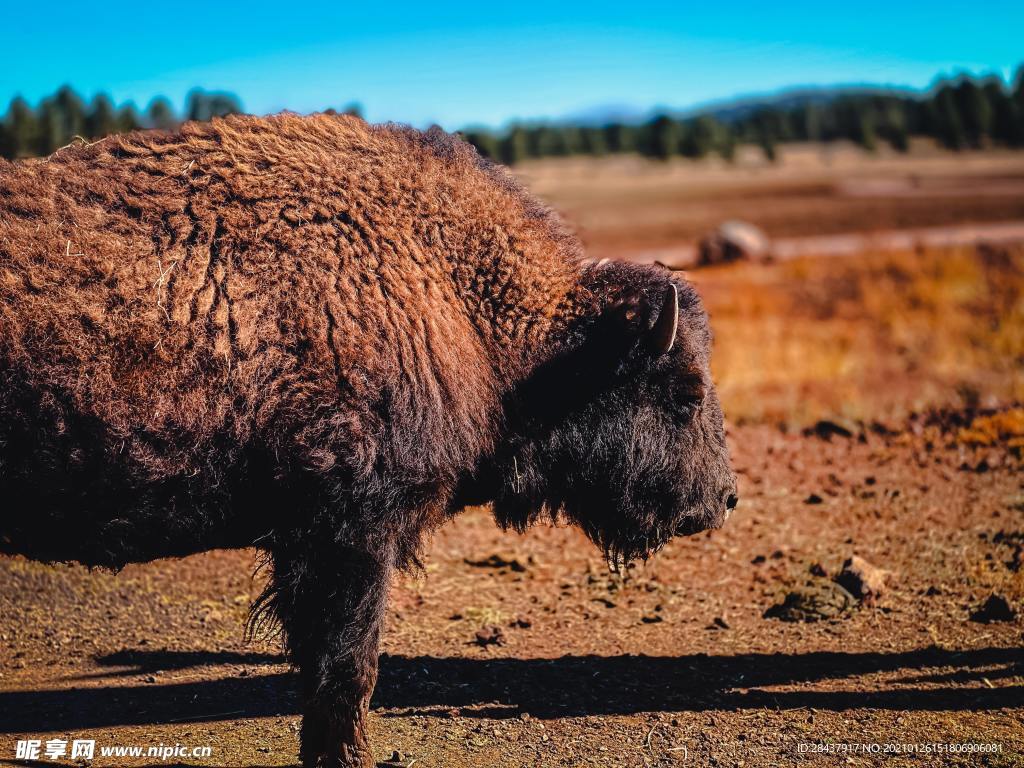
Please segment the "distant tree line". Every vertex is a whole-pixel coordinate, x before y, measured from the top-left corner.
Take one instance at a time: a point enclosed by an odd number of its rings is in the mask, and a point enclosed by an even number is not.
[[[884,141],[900,152],[907,150],[911,136],[931,137],[953,150],[998,145],[1024,147],[1024,65],[1010,86],[997,76],[975,78],[964,76],[940,81],[924,96],[895,91],[845,91],[783,102],[681,117],[666,113],[642,123],[614,122],[601,126],[564,123],[515,123],[500,131],[484,129],[465,130],[464,135],[484,155],[510,165],[529,158],[634,153],[662,160],[677,156],[699,158],[715,154],[731,161],[739,144],[759,145],[769,160],[775,160],[777,144],[789,142],[850,140],[872,152]],[[0,124],[0,155],[8,158],[47,155],[78,138],[87,141],[140,128],[174,128],[183,120],[203,120],[243,111],[237,98],[228,93],[193,90],[188,96],[183,114],[177,114],[168,100],[157,96],[142,113],[131,102],[116,106],[102,93],[87,103],[66,85],[32,108],[22,97],[14,98]],[[359,115],[359,107],[351,104],[343,111]]]
[[[238,99],[229,93],[194,90],[189,93],[183,114],[177,114],[169,101],[162,97],[154,98],[141,113],[132,102],[115,105],[106,94],[98,94],[87,103],[68,86],[63,86],[53,96],[43,99],[34,109],[21,97],[14,97],[0,123],[0,155],[9,158],[47,155],[77,139],[91,141],[109,135],[144,128],[172,129],[185,120],[209,120],[213,117],[242,112]]]
[[[601,126],[586,126],[558,123],[515,123],[504,131],[468,130],[464,135],[484,155],[510,165],[529,158],[577,155],[598,155],[631,152],[662,160],[677,156],[700,158],[715,153],[731,161],[739,144],[758,144],[770,160],[775,160],[777,144],[789,142],[849,140],[872,152],[884,141],[900,152],[908,149],[910,136],[932,137],[946,147],[957,150],[995,145],[1024,147],[1024,65],[1010,87],[997,76],[974,78],[965,75],[939,82],[925,95],[882,91],[841,91],[829,97],[807,98],[792,106],[767,103],[729,115],[728,110],[682,118],[665,113],[639,124],[616,122]]]

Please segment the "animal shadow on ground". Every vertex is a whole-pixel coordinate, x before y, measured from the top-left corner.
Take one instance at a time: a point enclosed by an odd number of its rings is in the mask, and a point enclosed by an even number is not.
[[[63,763],[47,760],[43,761],[31,760],[19,760],[12,764],[25,768],[61,768],[62,766],[79,765],[78,763]],[[207,763],[195,764],[189,764],[178,762],[161,762],[147,765],[134,765],[133,768],[211,768],[211,764]],[[279,768],[279,766],[262,766],[249,764],[249,768]]]
[[[553,659],[459,658],[383,656],[373,707],[389,710],[384,716],[434,715],[495,718],[516,717],[525,712],[542,719],[595,715],[619,715],[639,712],[814,708],[823,710],[872,709],[939,711],[963,711],[1024,707],[1024,685],[985,687],[981,684],[1024,674],[1024,649],[992,648],[952,651],[935,647],[906,652],[884,653],[817,652],[789,654],[689,655],[676,657],[622,656],[567,656]],[[294,675],[276,669],[262,674],[246,672],[210,680],[96,687],[96,678],[83,687],[0,692],[0,733],[67,731],[124,725],[165,724],[298,714]],[[112,677],[225,665],[278,665],[283,660],[275,655],[204,652],[124,651],[97,659],[101,665],[130,668],[112,670]],[[802,687],[797,690],[762,690],[783,685]],[[883,681],[859,679],[869,675],[885,675]]]

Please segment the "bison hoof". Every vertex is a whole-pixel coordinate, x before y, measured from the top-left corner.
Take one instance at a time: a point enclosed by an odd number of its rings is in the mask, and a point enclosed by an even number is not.
[[[359,749],[345,744],[339,751],[309,759],[303,761],[303,768],[373,768],[377,765],[369,749]]]
[[[324,768],[375,768],[376,763],[371,752],[368,748],[360,748],[349,745],[345,745],[337,756],[328,757],[323,764]]]
[[[366,733],[357,727],[353,728],[351,724],[343,724],[347,727],[329,729],[320,749],[314,751],[310,758],[303,759],[304,768],[375,768],[376,764]]]

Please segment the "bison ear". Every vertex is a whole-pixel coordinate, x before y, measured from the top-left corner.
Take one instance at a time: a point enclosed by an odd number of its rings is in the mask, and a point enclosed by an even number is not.
[[[673,347],[677,335],[679,311],[678,289],[676,285],[670,282],[664,292],[661,303],[661,307],[654,324],[647,336],[648,344],[653,354],[660,355],[668,353]]]
[[[637,346],[655,356],[665,354],[673,348],[677,333],[679,309],[678,288],[673,282],[665,281],[663,290],[654,297],[639,290],[630,288],[621,289],[602,314],[602,330],[600,334],[608,351],[620,349],[619,343],[611,342],[616,337],[624,346],[623,351]]]

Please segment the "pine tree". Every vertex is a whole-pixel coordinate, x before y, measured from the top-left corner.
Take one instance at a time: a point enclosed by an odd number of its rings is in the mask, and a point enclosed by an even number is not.
[[[465,140],[472,144],[482,156],[491,159],[500,159],[501,149],[501,144],[497,137],[491,132],[484,130],[471,130],[464,134]]]
[[[737,137],[732,127],[728,125],[724,127],[716,149],[721,157],[725,160],[730,163],[734,162],[737,142]]]
[[[11,158],[31,156],[36,152],[38,125],[37,117],[26,101],[18,95],[12,101],[6,114],[5,120],[8,136],[7,141]]]
[[[8,128],[6,120],[0,120],[0,157],[10,159],[14,157],[14,144],[13,137]]]
[[[146,110],[146,127],[164,130],[172,130],[177,126],[178,122],[172,106],[166,98],[162,97],[155,97],[151,101]]]
[[[647,148],[647,154],[658,159],[667,160],[679,152],[681,136],[678,123],[667,115],[660,115],[648,124],[649,138],[649,144]]]
[[[893,149],[899,152],[904,153],[909,150],[909,134],[907,130],[905,122],[901,121],[890,126],[888,134],[888,139]]]
[[[188,120],[197,121],[208,121],[212,116],[209,106],[209,99],[206,93],[200,89],[194,89],[188,94],[186,102],[186,115]]]
[[[700,116],[686,124],[686,130],[682,148],[682,154],[695,158],[702,158],[709,154],[719,143],[720,125],[712,116]]]
[[[777,122],[774,117],[770,108],[759,110],[753,114],[749,122],[749,126],[746,131],[751,140],[761,148],[767,160],[774,163],[777,158],[776,143],[779,138],[775,128]]]
[[[936,94],[934,100],[936,135],[947,148],[958,150],[963,149],[967,143],[962,119],[957,106],[957,102],[951,86],[945,84]]]
[[[558,127],[547,124],[542,124],[529,131],[529,144],[530,154],[535,157],[566,156],[569,152],[564,131]]]
[[[579,126],[571,124],[563,124],[556,126],[556,130],[561,134],[561,143],[564,150],[564,155],[577,155],[586,152],[582,128]]]
[[[602,129],[594,127],[583,127],[580,132],[581,138],[581,150],[585,153],[594,156],[602,156],[608,153],[608,147],[605,133]]]
[[[1002,81],[997,78],[987,78],[982,85],[982,92],[992,116],[990,135],[993,140],[1002,144],[1012,144],[1014,140],[1014,124],[1015,120],[1014,107],[1011,94],[1007,92]]]
[[[529,151],[527,133],[525,129],[519,125],[513,125],[501,142],[500,147],[500,160],[507,165],[513,165],[525,159],[529,156]]]
[[[699,157],[698,151],[694,135],[694,127],[692,121],[678,121],[676,125],[675,131],[677,135],[677,141],[676,152],[684,157],[692,159]]]
[[[900,99],[885,99],[880,107],[879,126],[878,125],[879,134],[885,138],[896,151],[905,152],[909,150],[909,133],[906,109]]]
[[[986,139],[991,136],[993,117],[991,107],[983,91],[973,79],[964,76],[952,90],[953,100],[956,110],[960,117],[965,137],[968,143],[975,148],[981,147]]]
[[[231,94],[223,92],[206,92],[201,89],[194,89],[188,95],[186,112],[189,120],[208,121],[216,117],[223,117],[230,114],[237,114],[242,112],[241,106],[236,97]]]
[[[797,129],[799,133],[799,138],[804,141],[821,141],[823,137],[822,134],[822,110],[820,104],[810,103],[806,103],[797,110]]]
[[[603,131],[609,151],[616,153],[634,152],[637,148],[637,132],[635,127],[619,123],[614,123],[605,127]]]
[[[62,128],[62,119],[58,109],[52,99],[45,99],[39,106],[36,111],[37,128],[35,138],[35,145],[32,149],[32,154],[39,156],[47,156],[67,143]]]
[[[68,85],[64,85],[56,93],[53,102],[58,122],[58,131],[62,139],[61,145],[68,143],[76,137],[84,137],[86,132],[85,119],[85,106],[81,99]]]
[[[141,126],[141,122],[135,106],[132,102],[128,102],[121,107],[118,111],[116,120],[118,133],[125,133],[139,129]]]
[[[86,135],[93,140],[115,133],[117,129],[116,113],[110,99],[104,94],[97,94],[92,100],[86,116]]]
[[[855,140],[862,148],[869,152],[875,152],[877,149],[877,142],[875,124],[873,115],[866,109],[861,109],[857,113]]]
[[[1014,85],[1012,98],[1013,108],[1013,116],[1012,120],[1014,126],[1012,143],[1016,146],[1020,146],[1024,145],[1024,64],[1018,68],[1014,81]]]

